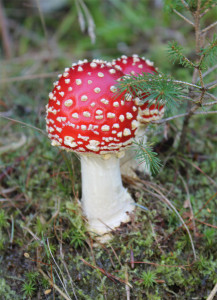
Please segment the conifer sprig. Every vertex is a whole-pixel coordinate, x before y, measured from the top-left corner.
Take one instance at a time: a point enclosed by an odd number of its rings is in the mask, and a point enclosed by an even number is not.
[[[128,91],[130,93],[134,95],[134,97],[139,97],[142,103],[146,103],[147,101],[150,107],[153,103],[160,104],[164,104],[166,107],[166,111],[169,112],[174,110],[174,108],[177,108],[178,102],[184,94],[183,86],[179,82],[175,82],[172,77],[168,76],[168,75],[156,73],[154,74],[146,73],[142,73],[144,74],[138,75],[124,76],[122,81],[119,81],[117,86],[120,93]]]
[[[144,164],[144,168],[149,168],[152,174],[156,174],[159,170],[162,164],[161,165],[160,159],[156,156],[159,155],[155,152],[153,150],[152,144],[148,143],[145,143],[143,138],[142,138],[138,141],[134,140],[134,146],[135,144],[134,150],[136,153],[136,158],[139,162],[139,164]]]
[[[178,61],[182,66],[191,68],[195,68],[197,66],[192,62],[183,54],[184,50],[182,46],[177,43],[176,41],[173,41],[168,43],[168,53],[170,56],[171,61],[174,63],[176,61]]]
[[[217,35],[214,35],[212,41],[210,41],[210,42],[206,48],[201,49],[201,56],[200,65],[208,65],[215,64],[217,59]]]

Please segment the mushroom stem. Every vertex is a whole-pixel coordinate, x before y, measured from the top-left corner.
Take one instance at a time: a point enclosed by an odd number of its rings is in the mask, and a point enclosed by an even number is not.
[[[134,208],[134,201],[122,184],[120,169],[119,160],[115,155],[111,155],[111,157],[106,160],[95,155],[80,155],[81,159],[82,179],[82,205],[85,216],[87,217],[90,231],[93,231],[99,234],[104,234],[119,226],[123,222],[127,222],[130,220],[128,212],[132,212]]]

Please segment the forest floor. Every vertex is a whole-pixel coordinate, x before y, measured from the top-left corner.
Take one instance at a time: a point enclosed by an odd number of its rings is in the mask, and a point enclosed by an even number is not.
[[[132,221],[112,233],[113,239],[104,245],[86,231],[86,221],[82,216],[78,203],[81,195],[80,165],[77,156],[51,147],[50,142],[44,133],[46,94],[50,85],[49,80],[40,79],[35,86],[34,80],[28,82],[28,90],[24,91],[25,97],[22,95],[13,100],[14,105],[11,111],[4,102],[3,112],[9,112],[8,117],[36,127],[32,128],[8,119],[1,119],[1,161],[0,178],[1,182],[0,217],[0,299],[63,299],[58,288],[64,293],[66,299],[121,299],[206,299],[217,281],[216,214],[217,204],[217,133],[214,124],[215,120],[213,116],[193,118],[188,135],[187,153],[178,153],[173,146],[178,130],[173,124],[168,130],[168,139],[163,138],[163,126],[152,125],[147,132],[150,139],[155,131],[156,149],[162,162],[162,167],[157,175],[151,178],[138,173],[137,179],[124,175],[122,180],[138,205],[131,217]],[[19,82],[11,93],[16,93],[17,88],[21,89],[25,83]],[[180,220],[181,216],[190,232],[187,232]],[[33,94],[36,95],[30,106],[29,101]],[[178,214],[170,207],[171,203],[176,207]]]
[[[155,61],[160,70],[166,74],[173,74],[177,79],[191,82],[192,76],[191,71],[168,62],[167,41],[174,39],[184,45],[190,58],[193,54],[194,40],[193,31],[188,24],[183,26],[182,19],[162,14],[162,8],[154,8],[154,1],[125,1],[104,1],[92,0],[88,2],[96,24],[97,37],[96,44],[91,44],[89,36],[82,33],[77,20],[77,12],[74,6],[63,7],[45,16],[47,32],[43,22],[43,17],[35,9],[24,5],[16,7],[17,1],[9,1],[5,4],[13,40],[12,46],[15,55],[9,59],[1,58],[0,131],[0,300],[42,299],[133,300],[207,299],[217,282],[217,144],[216,115],[198,115],[192,117],[187,134],[187,148],[181,152],[177,151],[183,119],[179,118],[163,125],[150,125],[147,130],[148,140],[155,143],[154,149],[158,154],[162,164],[159,173],[151,177],[139,173],[135,179],[124,174],[123,182],[137,204],[135,211],[131,214],[131,222],[122,226],[112,233],[112,239],[104,245],[86,230],[86,222],[79,205],[81,189],[80,162],[76,155],[52,147],[45,131],[45,106],[48,101],[48,94],[52,89],[52,83],[60,72],[79,59],[98,57],[110,59],[121,54],[146,53],[148,58]],[[177,109],[182,113],[186,111],[186,102]],[[215,10],[212,16],[207,16],[204,22],[208,24],[209,18],[215,20]],[[216,79],[216,71],[210,75],[210,82]],[[86,22],[91,23],[90,15]],[[217,104],[212,109],[217,110]]]

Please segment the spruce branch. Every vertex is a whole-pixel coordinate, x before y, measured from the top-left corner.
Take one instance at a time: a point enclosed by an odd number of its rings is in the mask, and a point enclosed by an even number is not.
[[[150,170],[152,174],[156,174],[159,170],[162,164],[161,165],[160,159],[156,156],[159,155],[155,152],[153,150],[152,144],[148,143],[145,143],[143,138],[142,138],[138,141],[134,140],[135,147],[133,147],[133,148],[136,153],[136,158],[139,162],[141,164],[145,164],[145,168],[150,168]]]
[[[217,25],[217,21],[213,23],[202,30],[201,33],[204,33],[208,31]]]
[[[121,77],[123,80],[118,82],[118,85],[117,85],[119,93],[126,92],[126,90],[134,96],[140,98],[142,103],[148,103],[150,107],[153,103],[161,105],[164,104],[166,107],[167,111],[172,111],[178,104],[178,100],[184,95],[184,91],[183,87],[182,82],[178,82],[174,81],[171,77],[166,75],[157,73],[153,74],[147,73],[143,73],[143,74],[135,76],[134,75]]]
[[[159,120],[153,121],[150,123],[157,124],[161,124],[175,119],[184,117],[189,115],[189,113],[182,113],[184,114],[180,114],[166,118]],[[198,112],[194,112],[193,115],[202,115],[217,114],[217,111],[202,111]],[[210,106],[216,104],[217,104],[217,100],[216,102],[208,103],[207,102],[207,107],[209,104]],[[202,104],[205,105],[206,105],[206,104]]]
[[[202,17],[206,14],[213,8],[217,5],[216,0],[205,0],[204,2],[203,0],[202,9],[204,9],[204,11],[205,12],[201,13],[200,17]]]
[[[174,42],[169,42],[168,52],[170,56],[173,63],[176,61],[178,61],[182,66],[187,67],[194,68],[197,66],[187,58],[183,53],[183,47],[179,45],[176,41],[172,41]]]
[[[174,14],[175,13],[184,20],[191,25],[194,26],[194,23],[190,20],[187,18],[182,14],[175,9],[173,9]]]
[[[216,62],[217,56],[217,35],[215,35],[214,34],[213,39],[206,48],[202,48],[201,51],[201,56],[199,66],[199,68],[204,67],[205,64],[214,64]]]
[[[207,71],[202,74],[202,76],[203,78],[210,74],[212,72],[217,69],[217,64],[215,65],[207,70]],[[197,80],[198,82],[200,79],[200,77],[198,77]]]

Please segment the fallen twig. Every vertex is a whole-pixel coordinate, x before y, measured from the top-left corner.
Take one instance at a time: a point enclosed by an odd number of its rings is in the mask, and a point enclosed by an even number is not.
[[[53,283],[49,277],[44,273],[42,269],[39,268],[38,271],[43,275],[45,279],[47,279],[53,288],[58,291],[61,296],[65,299],[68,300],[73,300],[70,298],[63,292],[61,290],[57,285]]]

